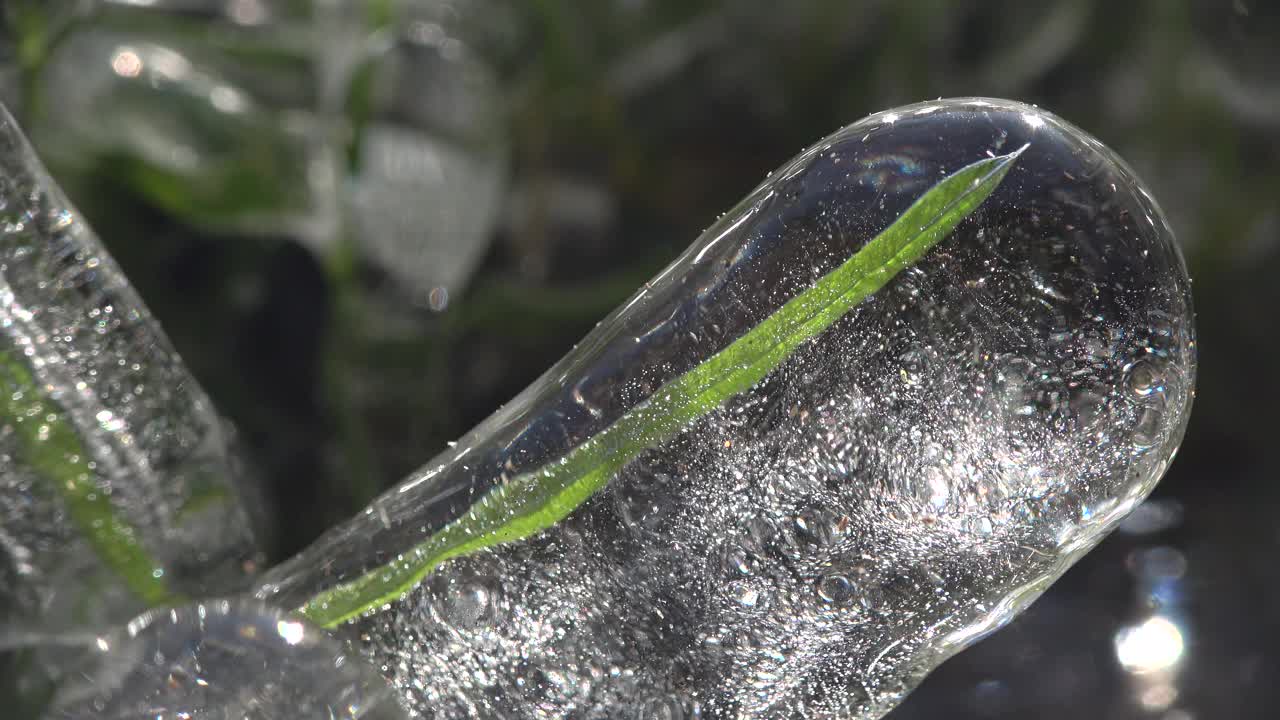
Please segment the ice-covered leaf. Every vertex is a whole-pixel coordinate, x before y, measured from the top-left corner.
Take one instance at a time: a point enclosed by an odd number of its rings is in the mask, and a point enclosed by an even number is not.
[[[241,584],[255,551],[249,519],[240,502],[239,470],[227,429],[109,255],[48,176],[10,116],[0,108],[0,579],[0,645],[14,645],[15,633],[64,633],[122,621],[143,609],[181,597],[231,589]]]
[[[348,627],[369,658],[387,669],[410,708],[437,717],[646,716],[878,718],[942,660],[1008,620],[1110,530],[1159,481],[1181,438],[1193,396],[1195,349],[1187,273],[1166,222],[1142,182],[1102,143],[1052,115],[1017,102],[971,99],[924,103],[874,115],[828,137],[774,173],[538,381],[409,480],[269,576],[258,594]]]

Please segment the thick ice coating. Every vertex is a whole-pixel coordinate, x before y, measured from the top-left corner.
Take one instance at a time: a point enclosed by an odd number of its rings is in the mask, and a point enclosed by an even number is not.
[[[46,173],[7,112],[0,107],[0,650],[127,620],[144,609],[179,596],[231,591],[245,584],[244,564],[256,554],[249,518],[240,502],[239,468],[224,424],[101,243]]]
[[[353,640],[393,680],[409,710],[423,717],[879,717],[942,660],[1006,621],[1103,536],[1160,479],[1182,435],[1193,394],[1195,356],[1188,276],[1165,219],[1139,179],[1099,141],[1038,108],[1006,101],[969,99],[925,103],[871,116],[830,136],[777,171],[527,390],[415,476],[272,574],[259,594],[351,630]]]
[[[187,607],[151,611],[134,619],[126,627],[90,640],[76,671],[59,687],[47,717],[51,720],[275,720],[395,720],[404,717],[384,679],[357,658],[348,657],[340,642],[301,619],[253,601],[211,600]]]

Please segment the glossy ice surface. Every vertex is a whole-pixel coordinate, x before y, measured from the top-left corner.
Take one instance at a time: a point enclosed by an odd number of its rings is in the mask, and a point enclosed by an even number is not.
[[[314,609],[321,592],[421,560],[413,550],[441,532],[457,532],[496,489],[538,477],[752,329],[850,258],[946,176],[976,162],[1024,149],[995,191],[945,239],[755,384],[630,461],[607,485],[543,533],[448,560],[396,598],[347,624],[351,639],[391,678],[412,713],[426,717],[879,717],[942,660],[1006,621],[1111,529],[1159,481],[1182,436],[1193,394],[1195,354],[1188,278],[1165,218],[1139,180],[1101,143],[1043,110],[1007,101],[968,99],[924,103],[874,115],[831,135],[777,171],[527,390],[409,480],[271,575],[258,594],[274,603]]]
[[[74,673],[59,688],[47,717],[68,720],[391,720],[403,717],[383,677],[356,658],[348,657],[341,642],[296,617],[251,601],[208,600],[192,606],[152,611],[137,617],[124,628],[92,638]]]
[[[64,634],[125,621],[145,608],[178,596],[230,591],[244,582],[246,562],[254,559],[255,548],[249,519],[240,503],[239,469],[226,428],[102,245],[47,175],[9,115],[0,108],[0,648],[29,644],[26,638]]]

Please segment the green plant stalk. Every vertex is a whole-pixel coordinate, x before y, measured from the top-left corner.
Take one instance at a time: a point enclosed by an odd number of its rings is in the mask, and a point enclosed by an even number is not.
[[[819,335],[943,239],[996,189],[1019,156],[1022,151],[975,162],[942,180],[857,253],[735,341],[693,369],[666,384],[604,430],[544,468],[517,477],[488,493],[465,513],[394,562],[368,572],[354,580],[322,591],[299,610],[325,628],[335,626],[397,599],[444,561],[498,544],[524,539],[556,524],[593,495],[640,452],[664,442],[691,423],[721,406],[726,400],[753,387],[808,340]]]
[[[25,460],[55,496],[61,500],[72,523],[105,565],[121,579],[129,591],[151,608],[176,601],[157,572],[163,567],[151,558],[140,542],[139,532],[115,513],[108,495],[97,486],[91,458],[75,431],[51,401],[45,398],[29,369],[9,351],[0,350],[0,419],[11,426]]]

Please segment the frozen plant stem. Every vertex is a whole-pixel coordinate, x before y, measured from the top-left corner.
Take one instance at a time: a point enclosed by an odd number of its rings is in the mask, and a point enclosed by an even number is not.
[[[253,593],[278,607],[313,609],[390,679],[407,711],[444,718],[571,716],[880,718],[941,661],[1003,625],[1118,523],[1154,487],[1181,438],[1194,388],[1195,348],[1188,280],[1176,243],[1152,194],[1112,151],[1076,127],[1038,108],[1000,99],[960,98],[891,109],[840,129],[781,166],[523,391],[353,518],[259,580]]]
[[[726,400],[756,385],[806,341],[817,336],[944,239],[997,188],[1026,146],[1016,152],[975,162],[940,181],[862,249],[738,339],[690,371],[660,387],[652,396],[557,462],[515,478],[490,492],[466,513],[390,564],[374,569],[352,581],[325,590],[309,600],[300,611],[321,626],[332,627],[391,602],[415,586],[442,562],[492,546],[526,538],[556,524],[589,498],[642,451],[662,443],[690,423],[720,407]]]
[[[9,114],[0,107],[0,317],[3,321],[0,356],[0,522],[5,532],[0,562],[18,570],[1,590],[5,627],[32,633],[63,633],[121,622],[147,607],[223,592],[242,583],[255,551],[250,519],[240,504],[239,468],[226,427],[104,247],[55,184]]]
[[[61,500],[71,521],[106,566],[119,576],[127,588],[149,607],[173,602],[175,598],[155,571],[162,566],[149,556],[138,540],[139,532],[114,512],[108,495],[97,486],[90,456],[60,410],[46,398],[28,368],[9,351],[0,351],[0,417],[11,425],[27,462],[45,482],[50,493]]]

